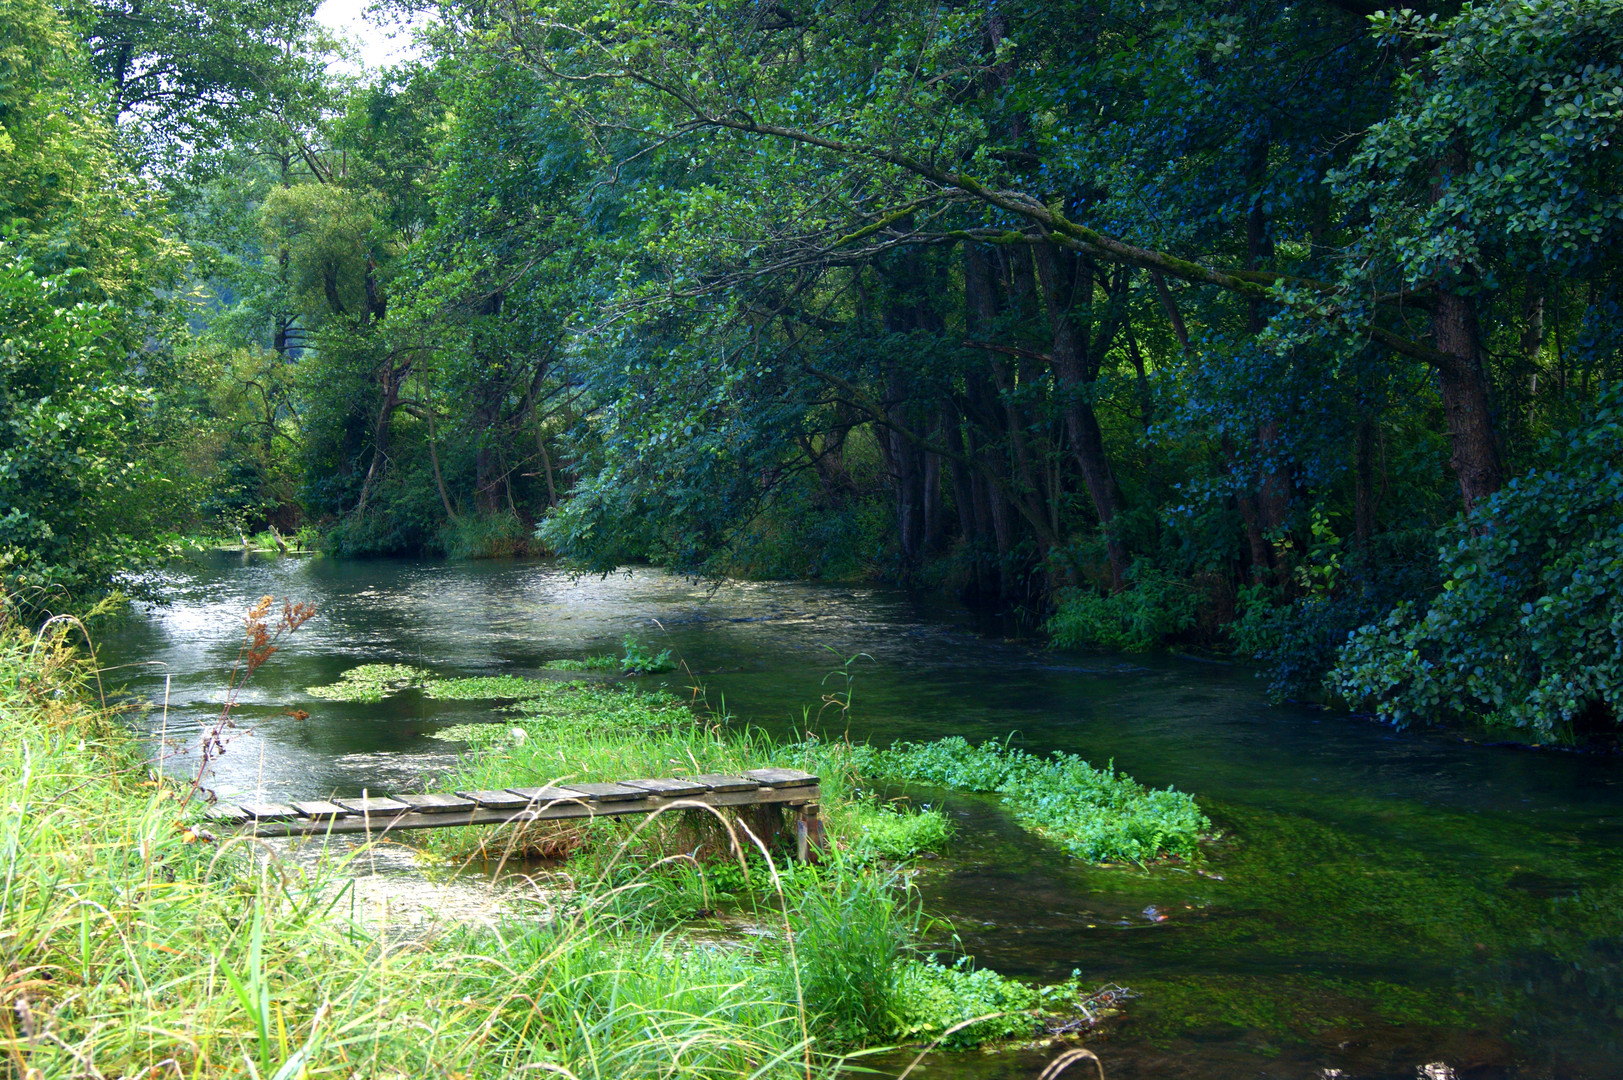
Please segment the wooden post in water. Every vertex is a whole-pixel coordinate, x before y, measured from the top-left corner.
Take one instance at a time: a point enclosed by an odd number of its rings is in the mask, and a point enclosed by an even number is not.
[[[801,807],[795,827],[797,842],[797,859],[803,863],[821,860],[821,851],[828,845],[818,804],[813,802]]]

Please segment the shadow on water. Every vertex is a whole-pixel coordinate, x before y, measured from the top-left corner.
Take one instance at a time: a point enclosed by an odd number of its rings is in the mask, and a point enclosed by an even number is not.
[[[1222,832],[1202,867],[1094,868],[1079,864],[1017,827],[992,799],[916,791],[911,798],[945,802],[964,827],[949,857],[927,864],[918,883],[958,939],[938,942],[1012,975],[1124,983],[1140,995],[1097,1046],[1110,1077],[1611,1077],[1623,1075],[1623,793],[1615,759],[1483,747],[1295,708],[1268,708],[1245,670],[1175,658],[1061,656],[979,634],[967,617],[889,589],[742,583],[713,591],[652,571],[575,580],[545,564],[230,560],[170,573],[171,604],[141,613],[104,638],[102,655],[141,696],[160,702],[170,675],[169,737],[184,750],[217,712],[241,611],[262,593],[315,601],[321,612],[258,676],[243,698],[246,728],[219,763],[214,783],[223,793],[311,797],[401,788],[451,767],[457,747],[431,736],[448,724],[498,718],[486,702],[432,702],[410,692],[374,704],[319,701],[304,692],[363,662],[411,663],[445,674],[534,674],[546,660],[616,651],[625,632],[679,654],[736,716],[787,735],[841,682],[825,680],[840,658],[858,654],[850,735],[884,742],[956,734],[1109,760],[1146,783],[1194,791]],[[914,1076],[986,1079],[1035,1075],[1045,1054],[1009,1051],[935,1057]]]

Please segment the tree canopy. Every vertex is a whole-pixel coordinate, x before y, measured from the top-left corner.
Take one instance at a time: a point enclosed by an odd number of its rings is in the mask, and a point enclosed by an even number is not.
[[[938,589],[1042,623],[1064,644],[1141,648],[1181,640],[1266,659],[1278,694],[1333,693],[1397,719],[1484,715],[1546,739],[1616,722],[1611,676],[1571,684],[1549,656],[1598,655],[1623,632],[1609,606],[1576,620],[1533,617],[1607,574],[1609,524],[1567,527],[1610,481],[1618,356],[1623,5],[1617,0],[1502,0],[1387,10],[1359,1],[1025,0],[993,5],[444,1],[431,6],[417,58],[388,71],[339,76],[310,2],[50,4],[3,0],[0,185],[12,351],[6,354],[11,566],[63,566],[63,588],[89,588],[116,569],[72,570],[81,538],[304,528],[347,555],[553,553],[591,571],[647,560],[689,574],[879,579]],[[1532,658],[1519,678],[1545,705],[1504,707],[1520,690],[1434,690],[1419,665],[1498,648]],[[1551,529],[1513,559],[1520,617],[1456,586],[1525,529]],[[1483,621],[1462,642],[1437,633],[1467,601]]]

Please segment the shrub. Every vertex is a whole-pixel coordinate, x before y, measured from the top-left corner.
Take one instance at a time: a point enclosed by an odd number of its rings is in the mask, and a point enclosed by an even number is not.
[[[1345,644],[1326,684],[1354,705],[1371,705],[1379,716],[1398,725],[1478,717],[1489,724],[1524,729],[1540,739],[1570,737],[1591,724],[1615,724],[1623,701],[1623,385],[1605,389],[1587,423],[1551,441],[1544,451],[1551,466],[1526,473],[1449,528],[1438,554],[1443,578],[1442,590],[1425,603],[1398,603],[1381,623],[1360,627]]]
[[[1431,549],[1432,530],[1415,529],[1375,536],[1366,548],[1354,551],[1345,561],[1345,570],[1337,560],[1332,577],[1281,604],[1275,588],[1259,584],[1241,590],[1241,614],[1226,630],[1238,654],[1263,662],[1271,700],[1310,697],[1320,692],[1324,679],[1353,630],[1381,617],[1403,598],[1435,589],[1437,580]]]
[[[1116,651],[1143,652],[1162,646],[1168,639],[1193,629],[1197,621],[1200,593],[1188,583],[1149,568],[1143,563],[1135,563],[1128,573],[1134,585],[1120,593],[1105,595],[1073,589],[1061,597],[1057,610],[1044,626],[1056,648],[1092,647]]]
[[[438,535],[438,544],[450,560],[461,560],[514,557],[533,554],[536,546],[531,529],[512,511],[490,514],[467,514],[443,524]]]

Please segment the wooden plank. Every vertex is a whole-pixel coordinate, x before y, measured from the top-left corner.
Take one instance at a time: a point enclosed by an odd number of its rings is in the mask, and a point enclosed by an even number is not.
[[[649,792],[617,783],[581,783],[561,785],[566,789],[583,794],[595,801],[612,802],[647,798]]]
[[[240,804],[243,812],[249,817],[259,821],[275,821],[293,819],[299,816],[297,811],[291,806],[286,804],[270,802],[250,802]]]
[[[762,786],[759,782],[745,777],[721,774],[702,774],[687,778],[695,783],[704,784],[707,789],[713,792],[730,792],[753,791]]]
[[[292,804],[301,816],[318,820],[345,817],[350,811],[331,802],[320,800],[314,801],[300,801]]]
[[[505,790],[458,790],[456,794],[477,803],[481,809],[496,810],[511,810],[522,809],[529,805],[531,800],[522,795]]]
[[[501,825],[534,820],[564,820],[649,813],[671,804],[666,799],[655,797],[597,803],[560,789],[537,788],[517,791],[553,791],[565,796],[560,801],[538,800],[534,810],[495,810],[480,808],[466,814],[402,813],[397,816],[378,815],[367,817],[353,815],[325,822],[307,820],[249,822],[245,826],[261,837],[320,835],[369,832],[375,836],[411,829]],[[790,788],[752,788],[744,791],[712,792],[690,797],[691,801],[718,807],[733,807],[777,804],[794,806],[818,801],[821,791],[816,785]],[[358,800],[334,800],[340,802],[353,802]]]
[[[432,793],[430,794],[396,794],[394,798],[410,807],[413,813],[438,813],[471,812],[477,807],[473,800],[449,794]]]
[[[585,798],[581,793],[558,787],[545,786],[541,787],[513,788],[506,789],[511,793],[525,799],[527,803],[545,804],[560,801],[580,801]]]
[[[334,799],[337,804],[355,814],[387,817],[396,815],[410,809],[407,804],[388,797],[366,797]]]
[[[797,770],[780,768],[762,768],[745,772],[745,777],[775,788],[782,788],[808,786],[818,783],[818,776]]]
[[[625,785],[669,798],[680,797],[702,794],[709,790],[706,785],[689,780],[664,778],[642,779],[624,781]]]
[[[230,824],[239,824],[250,820],[250,816],[239,807],[227,804],[218,804],[208,808],[205,812],[205,816],[208,820]]]

